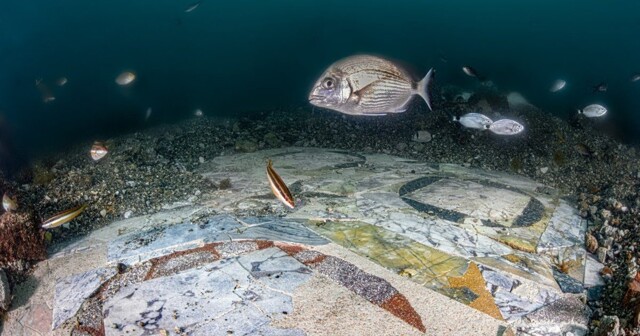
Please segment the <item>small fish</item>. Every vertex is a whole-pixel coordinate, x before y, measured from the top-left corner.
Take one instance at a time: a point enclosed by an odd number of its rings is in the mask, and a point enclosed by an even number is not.
[[[125,86],[130,84],[135,80],[136,76],[135,74],[131,72],[125,71],[117,76],[115,80],[115,81],[118,85]]]
[[[56,82],[57,85],[61,87],[67,84],[68,80],[66,77],[60,77]]]
[[[431,111],[432,109],[429,93],[429,85],[432,80],[434,72],[432,68],[421,81],[415,82],[407,71],[399,67],[391,61],[375,56],[365,55],[355,55],[340,60],[332,64],[315,83],[309,95],[309,101],[312,105],[333,110],[350,115],[384,115],[388,113],[400,113],[406,111],[414,95],[419,95],[424,99]]]
[[[465,127],[469,128],[480,129],[484,130],[489,128],[493,122],[490,118],[482,114],[478,113],[468,113],[460,117],[453,117],[453,121],[457,121]]]
[[[640,81],[640,73],[634,73],[630,78],[630,80],[631,82],[635,82]]]
[[[106,156],[108,152],[107,148],[100,142],[96,141],[92,146],[90,153],[91,158],[95,161],[99,161],[100,160]]]
[[[466,66],[466,65],[462,67],[463,72],[469,76],[479,78],[478,73],[475,69],[470,66]]]
[[[204,113],[203,112],[201,109],[196,109],[194,113],[194,116],[198,117],[202,117]]]
[[[269,158],[267,166],[267,174],[269,183],[274,194],[279,200],[292,209],[296,206],[293,198],[288,188],[284,182],[281,178],[275,171],[272,166],[272,162]]]
[[[553,93],[557,92],[563,89],[566,85],[566,81],[561,79],[559,79],[555,81],[550,88],[549,91]]]
[[[574,149],[581,155],[587,157],[589,157],[593,155],[593,151],[585,144],[581,143],[574,145]]]
[[[41,94],[42,100],[44,103],[48,103],[53,101],[56,99],[47,85],[44,83],[42,78],[38,78],[40,79],[36,79],[35,84]]]
[[[42,228],[47,229],[54,228],[69,222],[75,218],[83,212],[88,205],[80,205],[80,206],[70,209],[61,212],[51,217],[43,222]]]
[[[508,119],[501,119],[494,122],[490,125],[489,130],[494,133],[500,135],[514,135],[519,133],[524,130],[524,126],[516,121]]]
[[[202,1],[198,1],[188,6],[184,11],[185,13],[189,13],[193,11],[199,7],[201,5]]]
[[[600,117],[604,116],[608,111],[604,106],[597,104],[592,104],[587,106],[581,110],[578,110],[578,114],[582,114],[589,118]]]
[[[608,86],[605,82],[601,82],[593,87],[593,92],[605,92],[608,90]]]
[[[147,121],[150,117],[152,113],[152,108],[150,107],[146,110],[145,115],[145,121]]]
[[[2,199],[2,203],[3,207],[6,212],[10,212],[15,211],[18,207],[18,205],[15,199],[13,199],[9,196],[7,192],[5,192]]]

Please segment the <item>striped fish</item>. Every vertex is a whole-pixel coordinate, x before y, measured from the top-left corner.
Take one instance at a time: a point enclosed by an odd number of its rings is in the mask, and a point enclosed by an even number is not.
[[[71,221],[72,220],[83,212],[88,205],[81,205],[71,209],[66,210],[55,215],[44,221],[41,228],[47,229],[54,228]]]
[[[384,115],[388,113],[398,113],[405,112],[414,95],[420,95],[425,101],[430,110],[432,109],[428,89],[433,76],[432,68],[421,81],[415,82],[407,72],[390,61],[379,57],[367,55],[354,55],[338,61],[330,66],[315,84],[309,96],[309,100],[312,105],[330,109],[350,115]]]
[[[274,194],[279,200],[292,209],[296,206],[293,198],[288,188],[284,182],[281,178],[275,171],[272,166],[272,162],[269,158],[267,166],[267,174],[269,183]]]

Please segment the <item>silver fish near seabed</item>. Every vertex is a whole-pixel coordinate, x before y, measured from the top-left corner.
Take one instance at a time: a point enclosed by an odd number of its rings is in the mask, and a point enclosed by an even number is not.
[[[549,91],[553,93],[557,92],[563,89],[566,85],[566,81],[565,81],[561,79],[557,79],[550,88]]]
[[[421,81],[415,82],[407,72],[390,61],[379,57],[367,55],[356,55],[339,60],[330,66],[315,83],[309,95],[309,101],[312,105],[333,110],[350,115],[384,115],[388,113],[398,113],[405,112],[414,95],[420,95],[425,101],[430,110],[432,110],[428,89],[433,77],[433,69],[431,69]]]
[[[152,113],[152,108],[150,107],[146,110],[145,115],[145,121],[147,121],[150,117]]]
[[[589,118],[600,117],[604,116],[608,111],[605,107],[599,104],[592,104],[587,106],[581,110],[578,110],[578,113],[584,115]]]
[[[593,92],[606,92],[608,89],[608,85],[604,82],[602,82],[594,86],[593,87]]]
[[[60,77],[56,82],[57,85],[61,87],[67,84],[68,80],[66,77]]]
[[[478,74],[476,70],[470,66],[463,66],[462,69],[464,73],[471,77],[478,77]]]
[[[200,109],[196,109],[194,112],[194,116],[198,117],[202,117],[204,114],[202,110]]]
[[[476,129],[480,129],[484,130],[489,128],[494,122],[488,117],[482,114],[478,113],[468,113],[460,117],[453,117],[453,121],[456,121],[463,125],[464,127]]]
[[[519,133],[524,130],[524,126],[516,121],[509,119],[501,119],[494,122],[490,125],[489,130],[494,133],[500,135],[514,135]]]
[[[136,77],[134,73],[126,71],[122,73],[116,77],[115,81],[118,85],[125,86],[130,84],[134,81]]]
[[[101,143],[97,141],[93,144],[93,145],[90,151],[90,155],[91,157],[94,161],[98,161],[105,157],[108,153],[108,149]]]
[[[640,73],[634,73],[630,78],[630,80],[631,82],[635,82],[640,81]]]
[[[2,205],[5,211],[7,212],[11,212],[17,210],[18,206],[17,201],[9,196],[8,193],[5,192],[2,199]]]

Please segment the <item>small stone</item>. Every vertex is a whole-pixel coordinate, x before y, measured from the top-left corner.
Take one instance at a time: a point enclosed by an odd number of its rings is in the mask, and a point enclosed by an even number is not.
[[[406,143],[402,142],[401,142],[397,144],[396,144],[395,148],[399,151],[405,151],[407,149],[408,145]]]
[[[591,253],[595,253],[598,248],[598,242],[597,240],[592,234],[588,233],[586,235],[586,244],[587,250]]]
[[[604,247],[599,247],[596,254],[599,262],[603,263],[605,262],[608,249]]]
[[[106,209],[104,209],[100,211],[100,215],[103,217],[106,217],[107,213]]]
[[[611,216],[611,211],[604,209],[602,209],[601,212],[601,216],[605,219],[609,219]]]
[[[600,325],[596,330],[593,335],[596,336],[616,336],[620,335],[620,322],[618,316],[604,316],[600,321]]]
[[[237,140],[235,144],[235,150],[239,152],[250,153],[250,152],[254,152],[258,149],[258,145],[254,142],[249,140]]]
[[[11,296],[10,289],[7,277],[5,273],[1,268],[0,271],[0,312],[8,310],[11,303]]]
[[[132,211],[130,210],[126,211],[124,214],[124,218],[127,219],[131,217],[132,213]]]
[[[200,156],[199,159],[199,163],[201,163],[201,164],[205,163],[205,161],[204,157]]]
[[[547,167],[543,167],[541,168],[540,169],[541,173],[544,174],[548,172],[549,168]]]
[[[429,142],[432,140],[432,136],[431,133],[425,130],[423,130],[416,132],[416,134],[412,137],[412,141],[417,142],[424,143]]]

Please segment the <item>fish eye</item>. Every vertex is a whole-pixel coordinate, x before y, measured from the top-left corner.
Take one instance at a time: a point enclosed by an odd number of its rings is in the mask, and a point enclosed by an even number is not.
[[[328,77],[324,79],[322,84],[325,89],[330,89],[334,87],[335,83],[334,79],[330,77]]]

